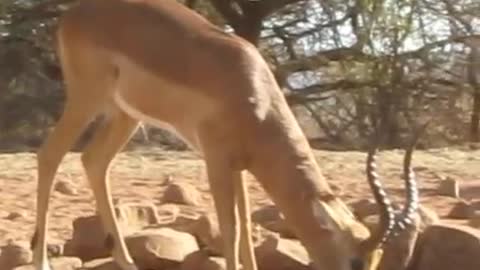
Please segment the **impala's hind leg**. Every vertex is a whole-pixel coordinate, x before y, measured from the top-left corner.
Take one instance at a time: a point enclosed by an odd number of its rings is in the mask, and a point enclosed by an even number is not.
[[[114,157],[129,139],[136,129],[138,125],[138,121],[132,118],[116,107],[114,112],[109,115],[94,137],[82,156],[82,160],[85,170],[96,200],[97,209],[100,215],[104,229],[107,234],[105,241],[106,246],[111,249],[113,258],[122,270],[137,270],[128,252],[116,219],[113,207],[108,176],[110,164]]]

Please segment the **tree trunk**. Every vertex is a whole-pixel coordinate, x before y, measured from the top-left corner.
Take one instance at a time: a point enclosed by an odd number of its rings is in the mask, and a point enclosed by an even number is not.
[[[473,142],[480,142],[480,88],[478,87],[474,89],[473,100],[473,108],[471,116],[470,129],[470,140]]]
[[[470,124],[470,141],[475,142],[480,142],[480,84],[478,76],[479,76],[480,68],[478,68],[480,65],[480,54],[478,48],[475,46],[471,46],[471,51],[469,59],[468,72],[468,79],[469,83],[473,89],[473,105]]]

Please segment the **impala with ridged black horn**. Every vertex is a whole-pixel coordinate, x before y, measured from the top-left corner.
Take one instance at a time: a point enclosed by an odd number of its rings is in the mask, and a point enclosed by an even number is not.
[[[66,101],[63,114],[54,129],[38,152],[38,187],[36,231],[32,242],[35,270],[51,270],[47,258],[48,205],[54,177],[62,159],[87,125],[97,116],[104,115],[105,119],[82,154],[81,160],[94,193],[97,206],[114,260],[122,270],[137,270],[127,249],[113,211],[108,175],[111,162],[141,122],[172,130],[203,157],[224,243],[224,254],[228,270],[238,270],[241,262],[245,270],[256,270],[251,234],[249,207],[243,172],[249,170],[262,185],[286,218],[287,223],[305,246],[317,269],[340,270],[374,269],[378,239],[382,239],[384,231],[377,232],[371,238],[368,229],[358,221],[344,203],[333,194],[318,166],[305,136],[294,117],[266,62],[255,47],[246,41],[215,26],[193,11],[172,0],[81,0],[61,16],[57,33],[58,54],[66,86]]]

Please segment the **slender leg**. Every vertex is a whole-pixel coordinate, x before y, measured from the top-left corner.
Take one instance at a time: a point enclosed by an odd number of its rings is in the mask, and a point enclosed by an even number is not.
[[[234,173],[235,192],[240,222],[240,256],[243,267],[244,270],[257,270],[257,266],[254,253],[254,248],[252,236],[251,225],[251,218],[250,211],[249,200],[246,182],[243,176],[243,172],[239,171]]]
[[[60,163],[65,155],[79,136],[85,127],[95,114],[95,107],[92,103],[88,104],[84,104],[74,103],[67,101],[63,114],[53,131],[48,137],[38,152],[37,156],[38,168],[38,180],[36,208],[36,229],[32,239],[33,261],[36,270],[50,270],[47,259],[47,236],[49,216],[49,200],[55,175],[58,169]]]
[[[227,159],[210,153],[206,153],[207,171],[211,191],[214,201],[220,230],[223,240],[224,257],[226,258],[227,266],[227,270],[239,270],[239,260],[238,256],[239,252],[239,243],[240,233],[238,225],[238,214],[237,209],[235,206],[235,193],[233,181],[233,172],[228,163]]]
[[[112,115],[110,115],[87,147],[82,157],[82,162],[87,176],[94,194],[98,211],[101,217],[102,223],[108,236],[105,242],[111,245],[113,258],[122,270],[137,270],[128,252],[116,219],[113,206],[110,189],[110,183],[108,178],[109,168],[111,162],[115,156],[129,139],[136,129],[138,125],[138,121],[130,117],[122,111],[118,110]]]

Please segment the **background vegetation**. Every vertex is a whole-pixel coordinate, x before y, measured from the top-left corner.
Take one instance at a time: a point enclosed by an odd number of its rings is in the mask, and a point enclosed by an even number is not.
[[[480,140],[480,0],[197,0],[185,0],[184,4],[199,12],[227,31],[233,31],[258,46],[269,62],[290,104],[314,146],[329,149],[362,149],[367,145],[370,134],[379,123],[385,123],[382,129],[388,131],[386,147],[401,147],[410,136],[412,129],[424,121],[431,120],[430,128],[421,143],[421,147],[437,147]],[[4,151],[20,151],[37,148],[58,118],[62,109],[64,97],[61,73],[54,52],[55,44],[52,39],[59,13],[76,1],[68,0],[1,0],[0,5],[0,149]],[[147,128],[148,142],[141,136],[136,141],[142,143],[164,143],[178,147],[184,147],[166,134],[154,128]],[[88,137],[88,132],[79,145]]]

